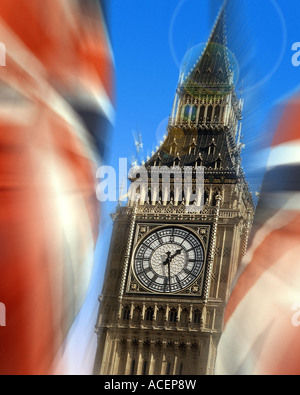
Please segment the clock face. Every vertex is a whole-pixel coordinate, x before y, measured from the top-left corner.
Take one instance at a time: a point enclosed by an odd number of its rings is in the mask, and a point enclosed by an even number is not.
[[[160,229],[152,233],[141,242],[136,251],[133,264],[135,274],[141,284],[150,291],[161,293],[171,293],[178,292],[189,286],[198,278],[202,271],[204,264],[204,249],[199,239],[191,232],[183,228],[171,227]]]

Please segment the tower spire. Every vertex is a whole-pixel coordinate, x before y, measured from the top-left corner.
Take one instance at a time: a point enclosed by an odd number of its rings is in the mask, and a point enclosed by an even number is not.
[[[210,36],[204,49],[198,60],[186,77],[183,84],[232,84],[232,73],[230,69],[230,65],[227,48],[226,47],[227,43],[225,23],[226,15],[226,7],[227,1],[225,1],[217,17]]]

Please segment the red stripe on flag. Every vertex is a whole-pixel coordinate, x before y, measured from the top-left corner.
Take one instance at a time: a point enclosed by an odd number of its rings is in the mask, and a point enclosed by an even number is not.
[[[299,127],[300,123],[300,113],[299,109],[300,105],[300,98],[295,98],[290,101],[287,105],[285,109],[282,117],[280,121],[272,142],[272,147],[282,144],[294,141],[295,140],[300,140],[300,131]]]
[[[13,31],[19,39],[44,66],[52,80],[60,90],[67,89],[73,90],[81,82],[87,81],[99,87],[99,81],[104,86],[108,96],[112,96],[112,74],[113,67],[105,30],[99,20],[101,16],[100,13],[91,15],[81,13],[75,2],[70,2],[67,6],[63,5],[64,0],[44,0],[42,8],[40,0],[18,0],[18,7],[12,6],[11,0],[0,0],[0,16]]]
[[[225,312],[225,326],[234,313],[236,309],[246,295],[260,278],[285,254],[288,249],[291,249],[300,244],[299,243],[300,215],[296,212],[295,213],[296,217],[287,225],[279,229],[271,231],[256,249],[250,262],[239,278],[236,285],[233,290]],[[283,234],[289,237],[283,239]],[[287,215],[292,212],[286,211]]]
[[[105,85],[107,91],[111,93],[111,62],[104,30],[100,19],[89,14],[81,18],[75,1],[66,3],[61,0],[23,0],[18,0],[18,12],[10,0],[3,0],[0,4],[0,20],[6,21],[0,30],[7,35],[7,67],[2,69],[0,77],[5,83],[9,93],[17,91],[15,101],[5,102],[7,89],[2,91],[0,113],[0,236],[1,254],[0,277],[0,302],[5,304],[7,313],[7,327],[0,329],[0,374],[49,374],[56,354],[62,344],[84,299],[91,270],[91,249],[98,236],[99,213],[95,190],[95,165],[92,161],[90,137],[66,101],[69,97],[77,103],[86,98],[94,104],[94,92],[98,93],[100,85]],[[36,58],[43,64],[40,68]],[[89,25],[89,16],[94,21]]]

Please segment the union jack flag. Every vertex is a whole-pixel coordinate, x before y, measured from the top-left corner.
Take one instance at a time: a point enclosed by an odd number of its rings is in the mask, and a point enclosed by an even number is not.
[[[224,333],[219,344],[216,374],[268,375],[292,375],[300,373],[300,286],[300,197],[299,193],[300,155],[300,98],[296,96],[283,106],[282,115],[273,139],[267,169],[255,218],[252,236],[248,251],[243,261],[227,307]]]
[[[95,243],[98,235],[99,221],[99,208],[95,192],[96,168],[104,152],[107,126],[113,120],[112,58],[103,10],[102,3],[92,0],[0,0],[0,40],[5,46],[6,66],[0,69],[0,242],[1,250],[0,273],[0,301],[6,307],[6,326],[0,328],[0,374],[51,374],[55,356],[62,344],[84,300],[91,276]]]

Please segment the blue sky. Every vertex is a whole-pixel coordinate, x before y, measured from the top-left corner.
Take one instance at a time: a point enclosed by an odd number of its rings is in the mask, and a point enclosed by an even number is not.
[[[114,166],[117,170],[119,158],[131,159],[135,154],[134,135],[141,131],[144,147],[143,158],[154,149],[165,132],[166,123],[171,111],[179,74],[179,66],[188,50],[207,40],[221,2],[217,0],[108,0],[108,20],[115,65],[116,122],[107,143],[107,156],[104,163]],[[291,50],[292,44],[300,40],[300,5],[298,0],[230,0],[232,5],[229,11],[227,23],[228,39],[228,47],[237,59],[237,91],[239,95],[242,87],[245,101],[243,127],[244,142],[246,146],[243,152],[243,163],[246,175],[253,191],[258,189],[263,177],[264,167],[267,157],[261,150],[262,146],[267,145],[276,126],[281,108],[276,104],[296,90],[300,83],[300,68],[293,67],[291,60],[293,54]],[[81,333],[89,316],[89,325],[93,330],[95,322],[95,312],[98,308],[97,295],[100,293],[112,227],[112,223],[109,214],[115,210],[116,203],[104,203],[102,207],[101,235],[96,252],[96,265],[91,292],[82,315],[76,325],[74,332]]]
[[[166,123],[171,111],[179,74],[179,66],[187,51],[200,43],[206,42],[221,2],[217,0],[109,0],[109,23],[116,70],[116,124],[111,138],[106,162],[116,167],[119,157],[127,157],[131,160],[135,154],[134,135],[141,131],[144,147],[143,158],[154,149],[165,132]],[[245,100],[243,132],[246,147],[243,153],[243,164],[253,190],[258,188],[261,181],[253,162],[253,155],[266,139],[270,117],[270,112],[275,102],[299,84],[300,70],[291,65],[291,47],[293,42],[300,41],[300,32],[298,26],[300,14],[300,7],[297,0],[231,0],[232,7],[229,12],[227,24],[228,36],[228,46],[237,60],[239,75],[236,87],[239,93],[243,82],[243,96]]]
[[[181,62],[189,50],[207,41],[223,0],[108,0],[108,20],[115,63],[116,120],[111,136],[107,143],[107,153],[106,164],[112,165],[117,171],[119,158],[128,158],[130,162],[136,153],[133,136],[141,132],[144,146],[143,152],[138,159],[143,159],[154,150],[165,133],[168,118],[170,115],[179,75]],[[276,105],[296,90],[300,83],[300,68],[292,65],[292,44],[300,39],[300,0],[229,0],[230,5],[227,17],[228,48],[237,60],[236,87],[239,96],[241,91],[245,102],[243,114],[243,135],[245,146],[242,156],[242,161],[246,175],[253,193],[260,188],[267,158],[266,152],[260,149],[268,145],[283,107]],[[114,211],[116,203],[104,203],[102,224],[111,230],[111,221],[108,214]]]

